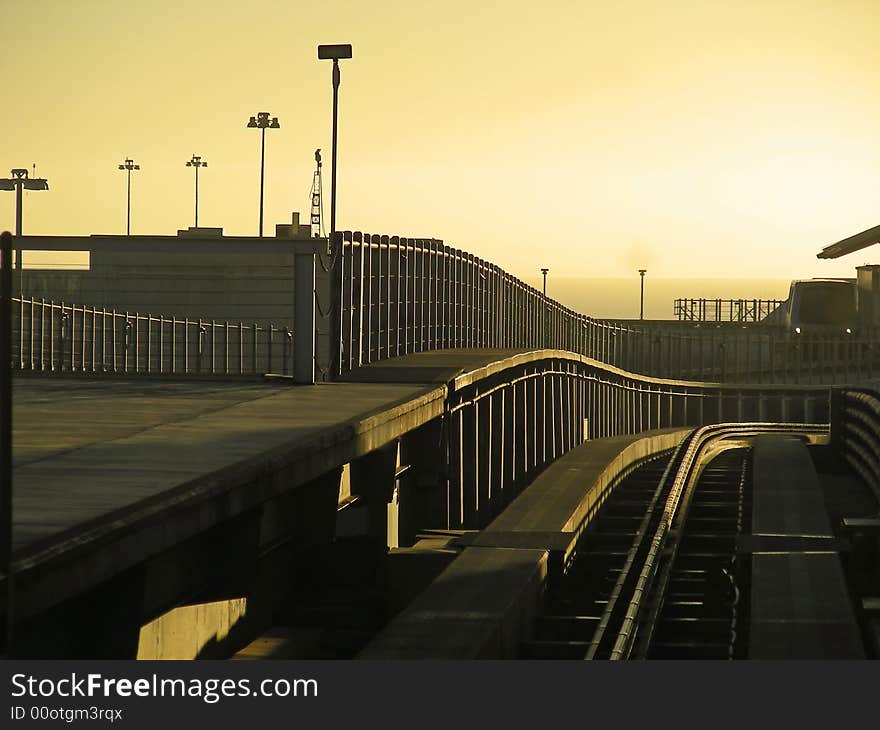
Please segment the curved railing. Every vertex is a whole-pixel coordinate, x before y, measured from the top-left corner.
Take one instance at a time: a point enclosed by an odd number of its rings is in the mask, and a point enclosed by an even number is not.
[[[721,323],[677,324],[670,326],[600,320],[571,310],[488,261],[434,239],[393,237],[348,231],[336,233],[331,240],[332,259],[331,370],[336,376],[377,360],[429,350],[457,348],[550,348],[571,351],[634,373],[660,377],[717,382],[830,384],[870,379],[880,372],[880,339],[874,330],[800,333],[776,326]]]

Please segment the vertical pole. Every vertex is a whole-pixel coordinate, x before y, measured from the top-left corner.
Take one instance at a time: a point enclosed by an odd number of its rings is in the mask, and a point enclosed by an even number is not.
[[[23,179],[15,178],[16,198],[16,230],[15,234],[17,239],[22,236],[23,202]],[[15,265],[19,273],[19,297],[23,297],[23,252],[21,248],[15,250]],[[7,264],[11,267],[12,265],[11,261]]]
[[[127,169],[127,231],[126,235],[130,237],[130,210],[131,190],[130,181],[131,169]]]
[[[4,575],[4,588],[3,603],[5,614],[2,645],[0,643],[0,654],[8,656],[12,633],[12,580],[11,575],[12,521],[12,402],[11,340],[12,322],[12,238],[8,231],[0,234],[0,532],[0,568]]]
[[[641,268],[639,271],[641,281],[640,282],[640,315],[639,319],[642,320],[644,319],[644,281],[646,270]]]
[[[263,237],[263,212],[264,190],[264,171],[265,149],[265,135],[266,127],[261,127],[261,169],[260,192],[259,229],[259,237]]]
[[[338,59],[333,58],[333,65],[332,74],[333,96],[332,137],[331,192],[331,235],[336,229],[336,200],[337,186],[336,181],[337,159],[337,125],[338,103],[338,89],[340,82],[340,73],[338,63]]]
[[[197,229],[198,225],[198,186],[199,166],[195,166],[195,220],[194,225]]]

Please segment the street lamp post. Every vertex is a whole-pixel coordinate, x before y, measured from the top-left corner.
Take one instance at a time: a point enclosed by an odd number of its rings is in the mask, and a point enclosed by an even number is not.
[[[192,159],[186,162],[186,166],[190,166],[195,168],[195,218],[194,227],[198,228],[198,205],[199,183],[198,184],[199,176],[199,167],[207,167],[207,162],[202,160],[200,156],[193,154]]]
[[[543,293],[546,297],[546,293],[547,275],[550,269],[546,268],[541,268],[541,270],[543,277]]]
[[[126,235],[130,237],[130,220],[131,186],[131,172],[134,170],[139,170],[140,166],[134,163],[133,159],[126,158],[123,164],[118,165],[118,169],[127,171],[127,222]]]
[[[318,45],[318,60],[324,60],[333,59],[332,77],[333,95],[332,139],[331,186],[331,215],[330,234],[335,233],[336,199],[337,187],[336,183],[337,155],[337,129],[338,107],[338,89],[340,82],[340,72],[338,63],[339,59],[352,59],[352,46],[348,44]]]
[[[264,188],[265,137],[265,133],[266,129],[279,129],[280,125],[277,117],[269,117],[270,112],[260,112],[255,116],[251,116],[247,125],[248,128],[259,128],[261,131],[261,162],[260,185],[259,224],[259,236],[262,237],[263,233],[263,210]]]
[[[16,194],[16,225],[15,234],[16,238],[22,237],[23,201],[23,190],[49,190],[47,180],[42,178],[29,178],[27,169],[21,168],[11,169],[12,178],[0,179],[0,190],[14,190]],[[19,271],[19,295],[22,291],[22,249],[15,249],[15,266]]]
[[[644,280],[646,272],[646,269],[638,269],[641,279],[640,306],[640,315],[639,319],[642,320],[644,319]]]

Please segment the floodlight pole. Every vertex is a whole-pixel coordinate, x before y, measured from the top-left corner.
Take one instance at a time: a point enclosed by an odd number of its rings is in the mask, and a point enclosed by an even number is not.
[[[124,163],[118,166],[118,170],[125,170],[127,173],[127,222],[126,235],[130,237],[130,220],[131,186],[131,172],[134,170],[139,170],[140,166],[134,163],[133,159],[125,158]]]
[[[22,236],[23,222],[23,190],[48,190],[48,184],[46,180],[41,178],[29,178],[27,169],[23,168],[11,169],[12,178],[0,179],[0,190],[14,190],[16,194],[16,218],[15,235],[17,239]],[[18,247],[15,251],[15,260],[14,267],[19,270],[19,294],[22,290],[23,264],[22,250]],[[10,266],[14,265],[10,261]]]
[[[255,116],[251,116],[247,126],[249,128],[259,128],[261,131],[261,163],[260,186],[259,221],[259,236],[263,237],[263,211],[264,189],[265,146],[265,132],[267,128],[276,129],[281,128],[277,117],[269,118],[269,112],[260,112]]]
[[[541,268],[541,270],[543,277],[543,294],[546,298],[546,293],[547,275],[550,269],[546,268]]]
[[[190,166],[195,168],[195,218],[194,227],[198,228],[198,214],[199,178],[199,167],[207,167],[207,162],[202,160],[200,156],[193,154],[192,159],[186,162],[186,166]],[[261,196],[261,210],[262,208],[262,194]]]

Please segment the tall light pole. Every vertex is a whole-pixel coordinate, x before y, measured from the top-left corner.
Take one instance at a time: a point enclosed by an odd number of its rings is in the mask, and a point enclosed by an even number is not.
[[[646,272],[646,269],[638,269],[641,279],[640,307],[640,315],[639,319],[642,320],[644,319],[644,280]]]
[[[339,59],[352,59],[352,46],[348,44],[318,45],[318,60],[324,60],[333,59],[332,77],[333,95],[332,139],[331,186],[331,215],[330,232],[331,236],[336,230],[335,222],[336,218],[336,197],[337,189],[336,180],[337,158],[337,129],[338,107],[338,89],[340,82],[340,72],[338,63]]]
[[[0,179],[0,190],[14,190],[16,194],[16,222],[15,237],[22,237],[23,199],[23,190],[48,190],[48,184],[46,179],[38,178],[29,178],[27,169],[21,168],[11,169],[12,178]],[[19,272],[19,296],[22,292],[22,250],[18,248],[15,252],[15,265]]]
[[[134,170],[139,170],[140,166],[134,163],[133,159],[126,158],[123,164],[118,165],[118,169],[127,171],[127,224],[126,235],[130,237],[130,220],[131,186],[131,172]]]
[[[260,112],[255,116],[251,116],[247,125],[248,128],[259,128],[261,131],[261,163],[260,186],[259,223],[259,236],[262,237],[263,233],[263,210],[264,188],[265,137],[265,133],[266,129],[278,129],[280,126],[277,116],[270,119],[270,112]]]
[[[198,214],[199,168],[207,166],[207,162],[202,160],[200,156],[193,154],[192,159],[186,162],[186,166],[190,166],[195,168],[195,219],[194,226],[198,228]]]
[[[546,296],[546,291],[547,275],[550,269],[546,268],[541,268],[541,270],[543,277],[543,295]]]

